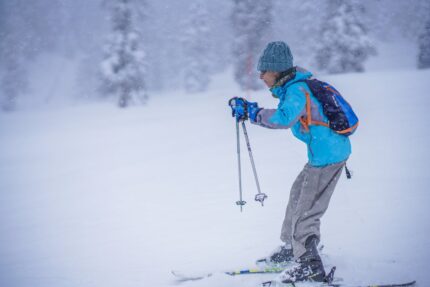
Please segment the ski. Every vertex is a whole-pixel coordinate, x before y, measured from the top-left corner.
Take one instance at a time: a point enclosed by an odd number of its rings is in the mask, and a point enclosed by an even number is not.
[[[223,272],[218,272],[220,273],[232,276],[241,275],[263,274],[267,274],[280,273],[285,269],[285,266],[279,266],[281,267],[273,266],[272,267],[256,268],[236,270],[227,271]],[[210,277],[215,273],[212,272],[196,274],[185,274],[179,271],[173,270],[171,272],[177,279],[177,281],[194,281],[199,280]]]
[[[195,274],[193,275],[189,274],[185,274],[179,271],[176,271],[172,270],[171,273],[175,276],[177,281],[179,282],[192,281],[200,280],[206,278],[207,278],[213,275],[213,273],[209,273]]]
[[[283,263],[276,264],[272,263],[269,263],[269,258],[265,257],[256,261],[256,267],[254,268],[241,269],[222,272],[212,272],[192,274],[187,274],[180,271],[174,270],[171,271],[172,275],[176,277],[177,281],[181,282],[184,281],[194,281],[199,280],[210,277],[215,273],[222,274],[230,275],[231,276],[242,275],[263,274],[280,273],[291,265],[294,261],[290,261]],[[321,252],[325,246],[323,244],[317,249]]]
[[[330,283],[320,282],[305,282],[287,283],[283,283],[279,281],[273,280],[264,282],[259,285],[259,287],[407,287],[415,285],[416,281],[412,281],[403,283],[377,284],[368,284],[356,285],[344,283],[338,283],[339,278],[334,278],[334,282]],[[263,268],[248,269],[220,272],[220,273],[232,276],[241,275],[266,274],[281,273],[285,267],[269,267]],[[187,275],[178,271],[170,271],[176,277],[178,282],[193,281],[200,280],[211,277],[214,273],[212,272],[208,273],[204,273],[192,275]]]
[[[224,272],[225,274],[233,276],[237,275],[256,274],[276,273],[281,273],[285,268],[285,266],[278,267],[274,266],[272,267],[268,267],[251,269],[247,269],[234,271]]]
[[[417,281],[413,281],[402,283],[380,284],[373,284],[365,285],[367,284],[359,285],[350,285],[346,283],[328,283],[320,282],[322,283],[316,282],[305,282],[287,283],[283,283],[279,281],[272,280],[272,281],[263,282],[258,286],[263,287],[405,287],[414,286],[416,282]]]

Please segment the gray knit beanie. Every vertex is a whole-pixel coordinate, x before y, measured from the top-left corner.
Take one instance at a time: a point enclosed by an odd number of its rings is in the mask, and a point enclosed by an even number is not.
[[[293,57],[289,48],[287,44],[281,41],[275,42],[270,42],[265,49],[262,54],[259,60],[257,68],[260,71],[265,71],[282,72],[287,70],[293,67]]]

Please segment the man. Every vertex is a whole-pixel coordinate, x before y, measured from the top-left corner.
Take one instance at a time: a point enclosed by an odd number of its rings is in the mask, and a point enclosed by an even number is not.
[[[236,101],[236,105],[242,105],[238,108],[233,107],[234,115],[240,120],[250,119],[253,124],[272,129],[286,129],[290,128],[294,136],[307,145],[308,161],[292,186],[281,233],[281,239],[285,244],[278,249],[274,254],[263,260],[267,263],[280,265],[295,260],[293,264],[282,273],[281,277],[285,283],[300,281],[324,281],[326,276],[322,261],[318,253],[317,246],[320,240],[320,220],[327,209],[331,197],[346,161],[351,153],[351,147],[349,138],[334,131],[328,125],[328,119],[324,114],[321,104],[313,95],[305,80],[312,77],[311,73],[300,68],[293,66],[293,57],[287,44],[283,42],[271,42],[266,47],[259,60],[258,69],[261,73],[260,77],[269,88],[273,96],[279,100],[278,109],[264,109],[259,107],[257,103],[250,103],[243,99]],[[312,118],[312,122],[307,120]]]

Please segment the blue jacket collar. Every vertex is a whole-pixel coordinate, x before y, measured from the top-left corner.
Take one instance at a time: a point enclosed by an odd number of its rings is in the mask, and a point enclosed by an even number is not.
[[[312,73],[302,68],[298,67],[296,67],[295,72],[295,77],[291,79],[287,79],[286,83],[282,83],[282,79],[277,83],[281,82],[281,85],[277,85],[271,88],[270,90],[275,98],[279,98],[280,95],[285,92],[285,88],[286,89],[293,84],[299,81],[302,81],[311,77],[312,77]],[[285,76],[288,77],[288,76],[289,75]]]

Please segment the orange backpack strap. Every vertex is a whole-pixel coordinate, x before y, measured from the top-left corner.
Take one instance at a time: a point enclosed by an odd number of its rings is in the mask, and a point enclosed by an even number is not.
[[[299,120],[306,132],[309,132],[309,128],[305,119],[303,118],[305,117],[300,117],[300,118]]]
[[[310,126],[312,122],[311,113],[310,95],[308,91],[304,90],[304,91],[306,98],[306,115],[299,118],[300,122],[305,130],[308,132],[309,130],[309,124]]]
[[[347,129],[341,131],[337,131],[337,133],[342,134],[348,133],[351,132],[358,127],[359,123],[359,120],[355,125]]]
[[[324,122],[318,121],[314,121],[312,120],[311,109],[311,101],[309,92],[305,90],[306,102],[306,116],[301,117],[300,120],[300,121],[302,125],[306,131],[309,131],[309,126],[312,125],[319,125],[327,127],[329,127],[329,124]]]
[[[329,127],[329,124],[324,122],[318,121],[312,121],[312,124],[315,125],[319,125],[327,127]]]
[[[306,106],[307,120],[307,124],[308,126],[312,124],[311,108],[310,95],[308,91],[305,92],[306,98]]]

